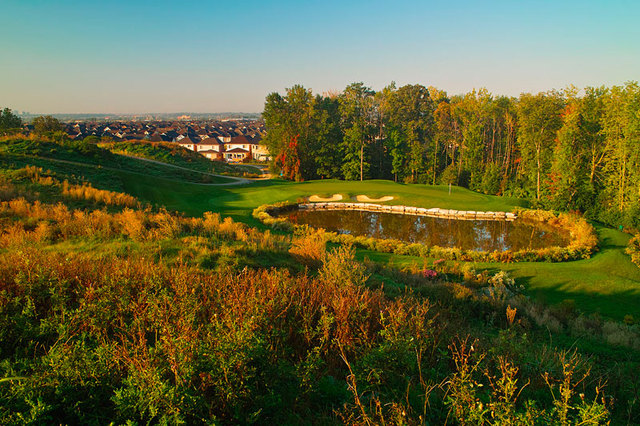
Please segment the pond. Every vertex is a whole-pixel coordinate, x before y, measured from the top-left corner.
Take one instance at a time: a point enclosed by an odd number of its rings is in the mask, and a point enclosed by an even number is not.
[[[508,221],[498,220],[460,220],[388,213],[350,210],[295,210],[279,214],[296,224],[306,224],[312,227],[343,234],[372,237],[382,239],[395,239],[413,243],[421,243],[429,246],[452,247],[476,251],[499,251],[544,248],[554,246],[566,246],[569,241],[569,236],[550,227],[543,227],[536,223],[527,222],[523,220]]]

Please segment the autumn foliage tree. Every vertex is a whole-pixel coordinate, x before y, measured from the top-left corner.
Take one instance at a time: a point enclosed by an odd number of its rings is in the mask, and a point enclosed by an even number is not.
[[[276,158],[276,164],[280,166],[282,172],[282,176],[287,179],[299,181],[303,180],[303,179],[300,173],[300,158],[298,149],[299,149],[298,141],[299,135],[296,135],[280,153]]]
[[[310,147],[314,141],[311,129],[314,100],[311,91],[299,85],[287,89],[286,97],[276,93],[271,93],[267,97],[263,114],[267,131],[264,141],[274,158],[274,165],[287,178],[300,180],[316,177],[316,166],[314,162],[315,155]],[[287,171],[281,168],[286,165]]]

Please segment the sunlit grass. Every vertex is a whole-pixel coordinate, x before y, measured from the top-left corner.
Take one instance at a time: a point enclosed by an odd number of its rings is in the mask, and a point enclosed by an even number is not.
[[[199,217],[206,211],[212,211],[255,226],[261,226],[250,214],[259,205],[281,201],[293,201],[316,194],[327,195],[341,193],[345,202],[360,194],[374,198],[391,194],[395,199],[384,204],[401,204],[424,207],[435,207],[467,210],[510,211],[519,206],[526,206],[526,201],[480,194],[463,188],[453,187],[450,195],[448,186],[411,185],[382,181],[349,182],[333,180],[296,183],[279,180],[260,181],[245,185],[227,187],[195,185],[180,180],[143,175],[126,171],[108,171],[90,166],[67,166],[39,160],[37,165],[64,173],[66,166],[72,174],[80,175],[97,187],[124,191],[146,202]],[[524,284],[528,294],[555,305],[565,300],[574,300],[577,308],[588,313],[600,312],[604,316],[621,319],[628,313],[640,319],[640,271],[623,251],[630,236],[613,229],[598,225],[600,251],[588,260],[559,263],[526,262],[513,264],[495,263],[479,263],[474,266],[479,269],[506,270]],[[359,251],[360,256],[366,256],[376,261],[401,265],[416,262],[415,258],[369,252]]]

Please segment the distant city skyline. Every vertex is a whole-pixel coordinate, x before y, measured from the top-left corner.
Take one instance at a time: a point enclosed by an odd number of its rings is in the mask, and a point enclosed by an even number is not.
[[[318,93],[341,90],[350,83],[360,81],[378,91],[390,83],[432,85],[453,95],[484,87],[495,95],[517,96],[522,93],[564,88],[571,84],[578,87],[623,85],[626,81],[640,79],[640,2],[632,1],[459,1],[452,4],[442,1],[312,1],[306,2],[284,1],[210,2],[130,1],[116,0],[109,2],[82,1],[4,0],[0,17],[0,106],[37,114],[107,114],[261,112],[266,94],[300,84]]]

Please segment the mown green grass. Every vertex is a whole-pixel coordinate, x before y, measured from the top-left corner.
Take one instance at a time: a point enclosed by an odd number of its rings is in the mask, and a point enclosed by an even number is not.
[[[550,304],[557,304],[573,299],[576,308],[585,313],[598,313],[606,317],[622,320],[628,313],[636,319],[640,319],[640,269],[634,265],[623,251],[630,237],[626,234],[600,225],[596,225],[600,243],[600,251],[589,259],[558,263],[536,262],[504,263],[473,263],[474,268],[479,271],[485,269],[495,272],[502,270],[509,272],[519,283],[524,285],[529,296]],[[359,250],[358,254],[361,259],[367,258],[374,261],[402,267],[416,263],[421,266],[425,260],[415,257],[373,252],[366,250]]]
[[[198,217],[205,211],[212,211],[255,226],[261,226],[251,215],[253,209],[260,205],[282,201],[292,201],[315,194],[329,196],[338,192],[346,202],[356,195],[362,194],[375,198],[386,195],[393,195],[395,199],[384,204],[400,204],[424,207],[436,207],[466,210],[509,211],[518,206],[527,206],[523,200],[481,194],[454,186],[450,195],[448,186],[407,185],[384,181],[349,182],[332,180],[296,183],[278,180],[260,181],[238,186],[208,186],[192,184],[179,179],[151,176],[124,170],[106,170],[90,166],[67,165],[41,160],[22,159],[26,163],[32,160],[34,164],[63,173],[67,168],[69,173],[80,175],[98,188],[120,190],[137,197],[143,201]],[[525,286],[529,295],[553,304],[569,299],[574,301],[577,308],[586,313],[598,312],[607,317],[621,319],[628,313],[640,320],[640,271],[624,252],[629,236],[616,230],[597,225],[601,250],[590,259],[560,263],[527,262],[510,264],[494,263],[476,263],[475,269],[506,270]],[[423,259],[360,250],[360,255],[379,262],[403,266]]]
[[[465,210],[510,211],[519,206],[526,206],[526,202],[517,199],[480,194],[463,188],[453,187],[451,195],[447,186],[406,185],[380,180],[358,182],[333,180],[304,182],[298,183],[278,180],[260,181],[249,184],[230,187],[204,187],[168,181],[163,181],[162,185],[158,185],[158,179],[137,178],[125,181],[125,191],[147,201],[162,204],[168,208],[182,211],[188,214],[198,215],[211,210],[247,222],[254,223],[250,213],[258,206],[283,201],[293,201],[316,194],[329,196],[336,193],[343,194],[343,201],[350,201],[352,197],[363,194],[375,198],[385,195],[394,195],[394,199],[383,204],[396,205],[410,205],[424,207],[438,207]]]

